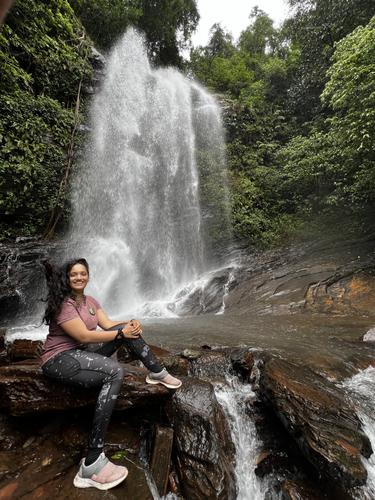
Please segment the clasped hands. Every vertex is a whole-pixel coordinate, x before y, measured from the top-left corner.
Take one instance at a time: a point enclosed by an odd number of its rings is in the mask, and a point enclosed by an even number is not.
[[[122,331],[125,337],[130,338],[138,338],[142,333],[141,325],[139,321],[134,319],[133,319],[126,323],[126,324]]]

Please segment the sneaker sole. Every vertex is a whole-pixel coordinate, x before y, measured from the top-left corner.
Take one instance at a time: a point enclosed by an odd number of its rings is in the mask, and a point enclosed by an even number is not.
[[[73,481],[74,486],[78,488],[88,488],[92,487],[96,488],[100,490],[107,490],[112,488],[119,484],[126,479],[127,475],[128,475],[128,471],[126,471],[126,474],[118,479],[109,483],[100,483],[91,479],[87,478],[83,478],[77,473]]]
[[[182,386],[182,382],[181,381],[179,385],[174,385],[168,384],[160,380],[152,379],[148,377],[148,374],[146,377],[146,382],[149,384],[155,385],[160,384],[170,389],[177,389]]]

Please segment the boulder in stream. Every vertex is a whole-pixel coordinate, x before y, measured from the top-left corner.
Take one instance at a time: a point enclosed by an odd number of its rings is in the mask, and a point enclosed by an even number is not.
[[[347,489],[364,484],[367,478],[367,473],[362,461],[362,456],[369,457],[372,452],[370,442],[361,429],[361,425],[354,407],[346,398],[344,392],[327,379],[315,373],[307,367],[299,365],[280,359],[272,359],[263,365],[260,382],[260,394],[273,409],[306,458],[319,472]]]
[[[208,382],[192,377],[184,380],[183,386],[175,394],[166,406],[167,415],[174,429],[176,454],[177,454],[176,464],[180,479],[183,496],[191,500],[200,500],[204,498],[228,500],[236,498],[236,494],[233,463],[234,459],[234,447],[231,440],[227,421],[216,399],[213,386]]]

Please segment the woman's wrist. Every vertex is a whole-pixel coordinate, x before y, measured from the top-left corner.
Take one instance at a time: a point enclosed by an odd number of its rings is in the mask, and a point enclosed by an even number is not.
[[[121,340],[119,339],[123,340],[125,337],[125,336],[123,332],[123,329],[121,328],[120,327],[117,331],[117,335],[116,335],[114,340]]]

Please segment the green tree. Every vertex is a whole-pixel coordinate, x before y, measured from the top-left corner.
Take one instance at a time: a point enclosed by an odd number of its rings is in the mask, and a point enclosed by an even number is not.
[[[233,42],[233,38],[230,33],[225,31],[219,23],[215,23],[211,28],[209,34],[210,36],[208,44],[204,50],[206,57],[213,57],[217,56],[227,58],[234,54],[235,48]]]
[[[138,20],[143,14],[139,0],[69,0],[71,5],[97,47],[105,50],[109,48],[126,29],[131,24],[136,24]]]
[[[288,0],[293,10],[293,15],[286,24],[285,29],[290,39],[300,47],[300,63],[295,80],[290,92],[291,99],[290,104],[301,122],[310,121],[313,117],[322,112],[320,96],[327,81],[326,73],[331,63],[331,58],[334,52],[336,43],[354,30],[357,26],[367,24],[375,12],[375,4],[373,0]]]
[[[165,65],[175,65],[180,66],[182,63],[181,50],[189,48],[190,38],[197,26],[199,19],[199,15],[196,3],[196,0],[139,0],[143,14],[139,19],[137,25],[141,30],[145,32],[149,47],[149,53],[155,63]]]
[[[239,40],[239,48],[244,51],[252,55],[265,55],[266,53],[273,53],[277,46],[277,32],[274,28],[272,19],[263,11],[257,7],[254,7],[251,12],[250,16],[251,22],[249,26],[241,33]]]
[[[182,66],[181,51],[188,47],[191,35],[194,31],[199,20],[199,16],[195,0],[70,0],[75,10],[81,19],[88,32],[99,48],[108,49],[131,24],[145,33],[150,56],[156,64]]]
[[[324,121],[316,125],[308,137],[297,136],[288,145],[279,152],[279,160],[284,167],[285,180],[284,184],[285,190],[293,196],[295,206],[315,214],[321,210],[330,211],[340,208],[347,213],[363,213],[373,208],[375,201],[375,162],[374,158],[375,138],[375,16],[366,27],[359,27],[337,44],[332,65],[328,72],[328,81],[322,95],[325,104],[330,107],[332,115]]]

